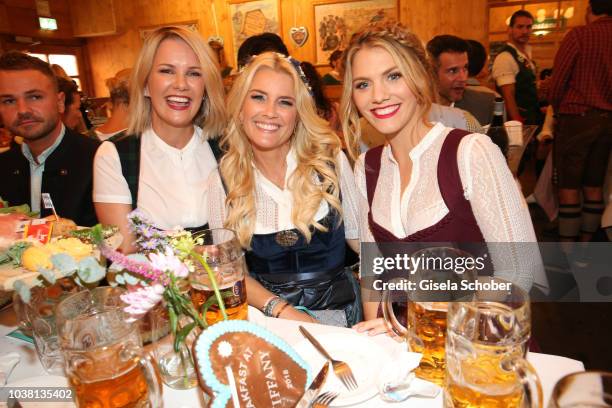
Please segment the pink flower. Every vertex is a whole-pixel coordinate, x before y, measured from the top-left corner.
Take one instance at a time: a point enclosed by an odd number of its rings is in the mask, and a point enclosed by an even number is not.
[[[182,278],[187,277],[189,272],[187,266],[182,262],[178,258],[170,247],[166,247],[165,253],[152,253],[148,255],[151,265],[154,269],[162,271],[171,272],[175,277]]]
[[[120,296],[121,300],[129,305],[123,310],[133,316],[127,320],[130,321],[134,321],[141,317],[151,309],[163,298],[164,288],[162,284],[154,284],[150,286],[142,286],[135,290],[129,291]]]

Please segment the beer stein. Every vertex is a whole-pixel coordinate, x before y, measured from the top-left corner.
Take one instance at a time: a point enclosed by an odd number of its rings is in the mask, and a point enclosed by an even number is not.
[[[586,371],[569,374],[565,376],[557,382],[553,390],[549,404],[549,408],[572,408],[579,407],[612,408],[612,373],[599,371]]]
[[[69,382],[75,393],[75,400],[78,408],[109,408],[123,406],[147,408],[162,406],[161,387],[153,365],[144,354],[137,324],[125,322],[129,316],[122,310],[125,305],[118,296],[124,291],[120,288],[100,287],[89,291],[80,292],[63,300],[56,308],[56,319],[61,348],[65,359],[65,369]]]
[[[248,320],[248,307],[246,289],[246,265],[243,251],[237,239],[235,234],[232,230],[219,228],[204,230],[194,233],[195,238],[202,238],[203,244],[195,247],[195,252],[203,258],[211,269],[215,277],[223,299],[228,319],[233,320]],[[196,270],[190,275],[190,282],[191,286],[190,293],[193,304],[199,310],[215,294],[208,274],[197,258],[193,260]],[[217,304],[213,303],[207,310],[206,319],[208,324],[213,324],[223,319],[221,312]]]
[[[542,391],[539,379],[535,371],[525,358],[531,328],[529,299],[527,293],[517,285],[494,277],[481,277],[478,281],[482,286],[475,291],[471,302],[450,302],[448,308],[448,327],[446,349],[445,407],[542,407]]]
[[[56,324],[55,309],[60,302],[67,297],[84,289],[77,285],[72,278],[60,278],[52,286],[40,287],[36,286],[31,289],[31,298],[29,303],[22,303],[18,295],[19,302],[15,304],[16,311],[21,310],[18,314],[22,320],[25,313],[25,322],[19,324],[30,328],[39,360],[47,373],[63,375],[64,371],[64,359],[61,352]]]
[[[456,300],[466,295],[466,291],[462,289],[461,281],[474,281],[474,266],[465,260],[473,259],[473,255],[458,249],[447,247],[431,247],[416,252],[409,257],[420,262],[413,274],[394,279],[397,284],[403,280],[412,282],[412,287],[403,291],[384,290],[382,304],[383,316],[389,327],[398,335],[406,339],[409,351],[423,354],[419,366],[415,371],[416,376],[442,386],[444,381],[446,360],[445,353],[448,301]],[[448,268],[450,264],[462,266]]]

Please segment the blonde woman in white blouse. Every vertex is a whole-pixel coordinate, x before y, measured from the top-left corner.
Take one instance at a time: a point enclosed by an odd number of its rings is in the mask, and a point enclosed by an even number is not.
[[[248,303],[272,316],[298,320],[312,321],[308,314],[298,310],[294,306],[315,310],[329,309],[343,311],[349,325],[361,320],[360,306],[354,278],[344,271],[345,240],[357,250],[356,202],[352,170],[341,150],[339,141],[326,122],[319,117],[298,62],[281,54],[268,52],[253,58],[236,79],[228,99],[229,127],[220,144],[226,152],[220,163],[219,171],[212,174],[209,190],[210,227],[226,227],[234,230],[246,252],[247,263],[251,277],[247,279]]]
[[[226,124],[223,87],[216,60],[209,47],[198,34],[179,27],[164,27],[153,32],[146,40],[133,71],[130,87],[130,123],[126,133],[118,135],[112,142],[104,142],[98,150],[94,164],[94,202],[98,219],[105,224],[117,225],[125,238],[120,249],[127,252],[135,250],[132,244],[134,237],[128,228],[126,215],[137,206],[160,228],[169,229],[179,226],[187,228],[203,227],[209,221],[206,200],[208,178],[217,165],[209,140],[220,135]]]
[[[421,40],[398,23],[379,23],[367,27],[354,36],[346,52],[344,90],[341,111],[344,119],[343,128],[352,147],[360,137],[359,114],[386,137],[386,144],[361,155],[356,162],[355,175],[360,197],[359,212],[361,242],[537,242],[527,207],[500,151],[487,136],[449,128],[440,123],[430,123],[427,118],[434,99],[432,73]],[[490,249],[495,275],[504,277],[529,290],[535,277],[541,278],[541,259],[536,246],[525,246],[519,251]],[[358,330],[371,330],[372,335],[386,330],[377,317],[377,302],[364,303],[365,322],[358,326]]]

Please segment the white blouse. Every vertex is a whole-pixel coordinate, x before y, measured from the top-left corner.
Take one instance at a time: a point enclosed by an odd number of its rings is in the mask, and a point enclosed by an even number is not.
[[[504,277],[524,288],[530,288],[534,280],[541,286],[547,286],[539,252],[536,245],[520,245],[520,250],[507,250],[513,243],[524,242],[537,243],[527,205],[498,147],[485,135],[473,133],[463,138],[458,148],[458,164],[465,197],[469,200],[476,220],[486,242],[501,242],[510,244],[489,247],[496,276]],[[438,158],[445,138],[452,129],[438,122],[410,153],[412,172],[409,183],[402,194],[401,190],[399,167],[388,144],[382,152],[380,173],[373,200],[372,209],[374,221],[398,237],[402,238],[435,224],[443,218],[449,211],[444,202],[438,184],[437,174]],[[375,242],[368,224],[368,205],[363,153],[355,165],[355,175],[359,197],[360,240],[364,242]]]
[[[142,133],[138,200],[137,207],[141,210],[160,228],[169,229],[179,226],[186,227],[198,227],[208,222],[207,191],[207,181],[211,173],[218,165],[207,141],[202,138],[202,129],[195,127],[194,134],[186,146],[179,150],[165,143],[151,128]],[[110,142],[103,142],[97,152],[94,161],[94,181],[93,202],[131,204],[132,200],[127,182],[122,174],[119,156],[114,144]]]
[[[291,218],[293,199],[290,189],[281,189],[269,180],[253,165],[255,171],[256,197],[256,222],[254,234],[265,234],[295,228]],[[340,153],[337,158],[339,181],[342,197],[343,219],[346,239],[358,239],[357,212],[357,194],[352,169],[344,154]],[[211,228],[217,228],[222,227],[226,217],[226,211],[225,202],[226,196],[218,169],[212,173],[209,182],[208,206],[210,213],[209,223]],[[287,170],[285,176],[285,186],[297,166],[295,152],[291,149],[287,157]],[[329,207],[326,201],[322,200],[321,204],[315,215],[315,220],[320,220],[326,216],[329,211]]]

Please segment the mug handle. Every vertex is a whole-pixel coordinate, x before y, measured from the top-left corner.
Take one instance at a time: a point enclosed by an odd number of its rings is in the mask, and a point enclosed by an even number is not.
[[[150,356],[147,354],[142,356],[138,359],[138,363],[146,379],[148,386],[148,391],[149,399],[152,407],[159,407],[163,406],[162,395],[162,389],[163,385],[154,365],[150,360]]]
[[[524,389],[524,394],[529,407],[536,408],[542,408],[543,404],[543,396],[541,382],[533,366],[524,358],[508,358],[502,362],[502,368],[506,370],[516,372]]]
[[[405,339],[408,346],[408,351],[413,352],[420,352],[414,349],[416,348],[422,350],[424,346],[423,341],[415,334],[410,330],[402,325],[397,318],[393,310],[393,304],[389,290],[383,291],[381,307],[382,305],[383,317],[386,323],[396,335]]]
[[[401,324],[396,317],[392,307],[392,302],[389,290],[384,290],[383,292],[381,304],[383,313],[383,318],[386,323],[392,330],[397,336],[405,338],[408,334],[408,329]]]

